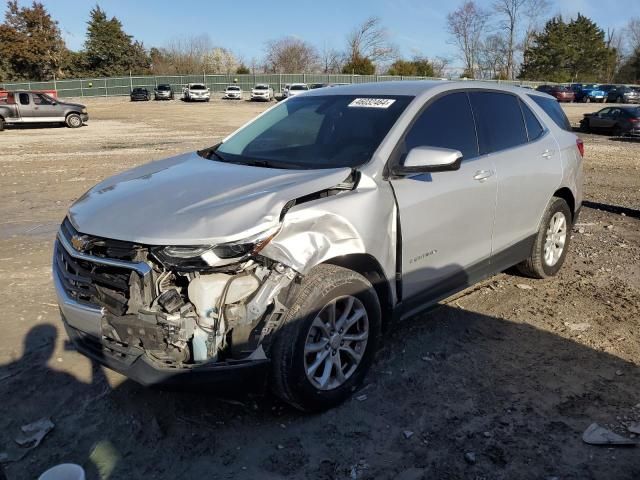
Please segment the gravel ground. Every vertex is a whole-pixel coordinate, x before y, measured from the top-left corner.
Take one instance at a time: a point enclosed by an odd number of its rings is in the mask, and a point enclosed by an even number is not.
[[[145,389],[117,374],[95,366],[68,346],[60,321],[51,282],[50,261],[53,236],[70,203],[103,177],[142,163],[210,145],[266,108],[262,103],[213,101],[207,104],[161,103],[130,103],[122,99],[89,99],[90,123],[82,129],[50,128],[10,129],[0,134],[0,287],[0,327],[0,456],[24,457],[4,465],[8,479],[32,479],[56,463],[72,462],[84,465],[90,479],[167,478],[476,479],[640,479],[640,449],[595,447],[582,443],[581,434],[594,421],[632,439],[629,429],[640,416],[640,143],[581,133],[585,143],[586,206],[574,231],[568,260],[557,278],[537,282],[504,272],[442,303],[437,309],[399,324],[389,334],[363,389],[344,405],[321,415],[301,415],[269,396],[242,394],[221,396],[221,392],[171,392]],[[47,417],[56,425],[37,448],[20,450],[14,441],[21,426]],[[572,123],[601,106],[565,105]]]

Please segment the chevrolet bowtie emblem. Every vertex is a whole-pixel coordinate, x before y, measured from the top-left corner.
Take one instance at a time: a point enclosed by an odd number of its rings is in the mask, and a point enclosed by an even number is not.
[[[85,236],[77,235],[73,235],[71,239],[71,243],[74,249],[78,251],[83,252],[87,247],[89,243],[89,239]]]

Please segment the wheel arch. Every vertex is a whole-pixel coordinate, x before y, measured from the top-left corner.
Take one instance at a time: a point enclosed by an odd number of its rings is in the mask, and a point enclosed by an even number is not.
[[[369,254],[363,253],[355,253],[334,257],[323,262],[323,263],[338,266],[349,269],[358,273],[366,278],[373,286],[379,299],[382,315],[382,321],[383,327],[388,326],[392,317],[394,304],[391,284],[385,275],[381,265],[376,258]]]
[[[556,191],[553,195],[555,197],[560,198],[566,201],[569,207],[572,214],[572,220],[576,217],[576,204],[575,197],[573,193],[570,188],[566,187],[562,187]]]

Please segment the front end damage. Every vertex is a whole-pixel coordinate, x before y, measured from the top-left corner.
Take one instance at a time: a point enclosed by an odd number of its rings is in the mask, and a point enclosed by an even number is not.
[[[299,275],[292,268],[259,255],[255,249],[237,259],[212,259],[206,253],[188,257],[179,249],[167,253],[167,249],[94,237],[77,232],[67,218],[62,226],[56,242],[54,257],[54,272],[62,313],[72,338],[87,340],[87,334],[103,346],[99,354],[83,351],[102,362],[105,356],[126,358],[138,352],[146,357],[144,362],[162,369],[188,370],[213,364],[266,360],[265,351],[282,315],[286,312],[281,295]],[[100,310],[99,325],[87,328],[86,321],[64,313],[71,305]],[[106,362],[109,367],[122,370],[110,362]],[[139,378],[142,383],[154,383]]]
[[[285,199],[279,191],[272,211],[259,215],[248,206],[235,216],[237,225],[243,224],[245,234],[224,237],[229,244],[200,237],[194,246],[162,246],[146,244],[144,234],[158,229],[157,220],[151,221],[133,211],[127,223],[111,210],[118,199],[110,199],[111,209],[97,209],[97,205],[106,198],[91,192],[77,202],[61,226],[54,250],[53,275],[63,320],[69,336],[82,354],[145,385],[191,382],[197,376],[190,374],[212,372],[212,376],[200,375],[197,384],[242,383],[243,377],[249,382],[258,377],[246,372],[261,365],[264,374],[269,361],[271,344],[296,296],[297,286],[315,265],[353,254],[368,253],[383,260],[384,277],[393,276],[395,243],[395,208],[391,194],[386,190],[381,191],[371,178],[352,172],[345,177],[333,172],[331,184],[324,178],[319,188],[303,193],[299,183],[286,183],[299,194]],[[170,217],[176,221],[170,232],[166,228],[162,238],[180,237],[181,228],[191,228],[191,233],[207,226],[202,221],[186,224],[184,209]],[[123,238],[131,231],[128,241],[114,240],[99,234],[108,230]],[[221,230],[226,224],[223,211],[214,226]],[[384,223],[387,235],[379,235],[380,220]],[[109,227],[97,220],[97,214],[109,221]],[[114,189],[107,189],[103,195],[112,196]],[[121,183],[137,182],[137,177]],[[84,234],[85,228],[96,235]],[[255,220],[258,216],[270,222]]]

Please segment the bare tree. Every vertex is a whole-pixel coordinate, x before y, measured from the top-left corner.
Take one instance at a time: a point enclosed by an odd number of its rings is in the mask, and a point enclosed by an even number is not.
[[[389,60],[397,56],[397,49],[389,40],[389,36],[388,32],[381,24],[380,18],[376,17],[370,17],[352,31],[347,38],[347,55],[349,63],[362,59],[367,58],[373,62]]]
[[[607,29],[606,38],[606,44],[609,55],[605,63],[603,72],[606,82],[612,82],[622,63],[624,56],[623,51],[624,49],[622,36],[613,29]],[[638,33],[640,34],[640,29]]]
[[[452,43],[458,48],[460,58],[464,61],[465,67],[465,74],[469,76],[475,76],[476,74],[479,53],[481,46],[481,37],[487,23],[488,17],[488,13],[480,7],[476,5],[474,1],[466,1],[462,6],[447,15],[447,28],[450,35]]]
[[[518,46],[518,50],[523,55],[525,51],[531,47],[532,41],[535,33],[539,31],[542,25],[542,19],[546,17],[548,11],[550,6],[549,0],[528,0],[523,9],[523,18],[525,21],[524,31]]]
[[[508,79],[514,79],[516,75],[516,69],[517,63],[516,56],[519,49],[526,49],[529,45],[531,37],[538,27],[538,20],[545,14],[549,7],[549,0],[494,0],[493,7],[494,11],[500,18],[499,27],[503,30],[506,42],[506,75]]]
[[[479,54],[479,68],[483,78],[496,79],[502,79],[508,77],[507,71],[508,65],[508,42],[504,35],[498,33],[487,36],[483,41]]]
[[[298,38],[292,37],[282,37],[282,38],[266,42],[266,56],[265,60],[267,70],[276,73],[299,73],[315,71],[318,67],[319,56],[314,46]]]
[[[640,50],[640,17],[632,17],[629,21],[625,29],[625,36],[627,39],[627,46],[629,53],[633,53],[637,50]]]
[[[343,54],[335,49],[328,47],[325,43],[325,45],[320,53],[320,66],[322,70],[322,73],[333,74],[340,73],[343,63],[344,63]]]
[[[447,77],[447,70],[451,62],[449,58],[439,56],[431,59],[431,63],[433,68],[434,73],[434,77],[438,77],[442,78]]]

